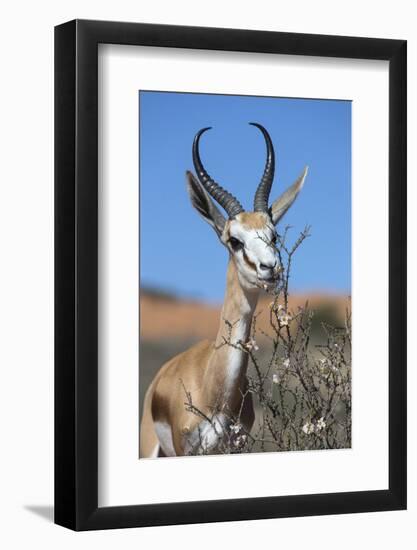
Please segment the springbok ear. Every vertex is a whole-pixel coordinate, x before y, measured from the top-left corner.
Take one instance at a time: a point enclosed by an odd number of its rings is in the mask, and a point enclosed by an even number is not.
[[[281,219],[293,203],[301,190],[308,172],[308,166],[306,166],[303,172],[300,176],[291,187],[290,187],[272,204],[270,210],[272,220],[275,226]]]
[[[187,185],[187,189],[193,206],[202,217],[206,221],[213,227],[220,239],[223,232],[226,220],[214,203],[205,189],[190,171],[186,171]]]

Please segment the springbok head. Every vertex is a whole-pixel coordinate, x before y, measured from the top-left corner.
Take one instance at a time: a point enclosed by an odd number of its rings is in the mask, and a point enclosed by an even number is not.
[[[275,244],[277,237],[275,226],[280,220],[292,204],[303,186],[308,167],[305,168],[299,178],[277,199],[269,207],[269,197],[274,176],[275,164],[275,156],[272,141],[266,129],[258,123],[250,123],[261,131],[265,139],[267,156],[264,172],[255,194],[253,212],[246,212],[236,198],[212,179],[205,169],[200,158],[199,145],[202,134],[212,128],[203,128],[195,136],[192,149],[193,162],[197,178],[190,172],[186,172],[188,190],[193,206],[204,219],[213,227],[222,243],[228,249],[237,268],[240,284],[246,289],[263,288],[272,288],[276,285],[280,270]],[[213,201],[212,197],[228,215],[227,220]]]

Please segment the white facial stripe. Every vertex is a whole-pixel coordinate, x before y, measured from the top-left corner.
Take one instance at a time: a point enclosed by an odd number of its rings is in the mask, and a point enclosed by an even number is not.
[[[273,265],[276,258],[275,248],[270,244],[274,234],[273,230],[267,226],[261,229],[246,229],[243,225],[236,221],[233,221],[230,226],[230,235],[243,243],[246,255],[248,256],[249,260],[257,266],[261,264],[269,265]]]

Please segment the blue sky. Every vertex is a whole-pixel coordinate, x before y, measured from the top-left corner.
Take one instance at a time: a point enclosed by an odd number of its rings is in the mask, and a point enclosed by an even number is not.
[[[200,150],[203,163],[212,177],[236,196],[247,210],[251,210],[255,191],[263,172],[265,160],[265,144],[261,133],[247,122],[258,122],[267,128],[275,145],[276,169],[270,200],[277,198],[298,176],[305,165],[309,164],[309,173],[301,193],[278,227],[278,231],[288,224],[293,227],[290,235],[294,240],[306,224],[311,225],[311,236],[296,253],[290,284],[292,291],[331,291],[350,292],[351,286],[351,103],[347,101],[275,98],[140,91],[139,95],[140,121],[140,266],[141,284],[175,292],[179,295],[219,303],[223,298],[228,253],[220,243],[211,227],[202,220],[192,207],[186,191],[185,170],[193,169],[191,151],[193,137],[200,128],[210,126],[214,128],[202,137]]]

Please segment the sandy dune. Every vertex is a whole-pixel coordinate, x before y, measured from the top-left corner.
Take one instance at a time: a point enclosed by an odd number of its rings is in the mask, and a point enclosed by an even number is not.
[[[180,339],[214,338],[219,326],[221,304],[214,306],[195,301],[189,301],[152,294],[142,293],[140,301],[140,318],[141,336],[142,340]],[[308,300],[312,309],[331,310],[340,318],[344,318],[346,307],[350,305],[350,296],[337,294],[312,293],[292,295],[289,306],[290,311],[295,311]],[[257,312],[259,312],[258,327],[268,332],[269,324],[268,320],[271,298],[265,297],[259,301]]]

